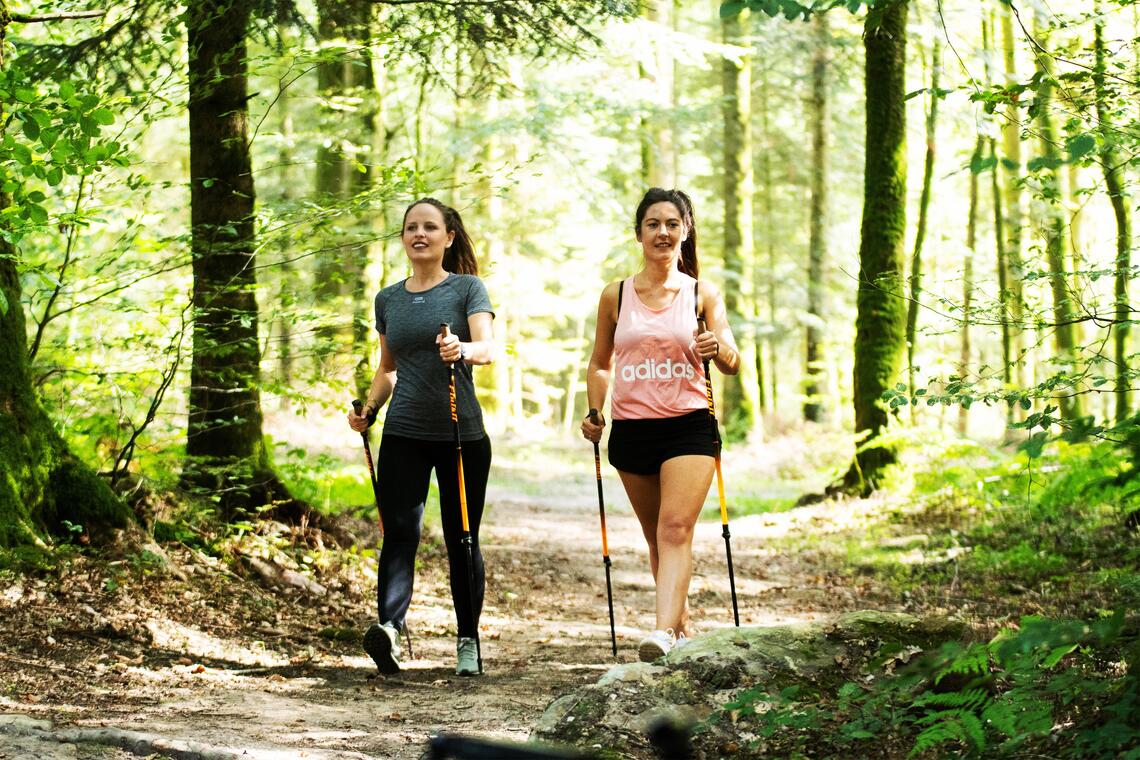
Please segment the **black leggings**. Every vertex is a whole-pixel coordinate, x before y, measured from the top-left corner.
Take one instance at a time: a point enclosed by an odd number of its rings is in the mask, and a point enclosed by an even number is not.
[[[451,591],[459,636],[474,637],[477,623],[473,621],[465,549],[463,545],[455,447],[453,442],[423,441],[384,433],[379,449],[377,468],[384,535],[379,563],[377,599],[380,622],[393,622],[402,631],[412,594],[415,562],[431,472],[434,467],[438,486],[442,523],[449,562]],[[472,537],[473,572],[475,581],[476,620],[482,609],[485,586],[484,564],[478,539],[492,452],[489,436],[462,442],[464,475],[469,525]]]

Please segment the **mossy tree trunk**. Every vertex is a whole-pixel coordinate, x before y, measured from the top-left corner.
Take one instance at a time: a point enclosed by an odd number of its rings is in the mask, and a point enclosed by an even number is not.
[[[1107,63],[1104,36],[1104,21],[1099,0],[1096,4],[1094,41],[1095,61],[1094,73],[1095,97],[1098,126],[1102,139],[1100,158],[1107,193],[1113,209],[1117,228],[1114,282],[1115,312],[1113,330],[1115,374],[1115,422],[1120,423],[1127,419],[1130,409],[1130,375],[1127,344],[1130,330],[1129,286],[1132,232],[1131,207],[1125,186],[1123,171],[1124,163],[1116,146],[1116,132],[1110,106],[1115,99],[1106,82]]]
[[[1048,55],[1044,52],[1038,56],[1039,82],[1036,93],[1037,120],[1044,166],[1041,170],[1041,189],[1044,211],[1041,226],[1045,239],[1045,250],[1053,303],[1054,347],[1063,372],[1071,376],[1077,374],[1073,297],[1066,268],[1066,214],[1061,200],[1063,196],[1059,168],[1062,164],[1053,109],[1054,77]],[[1083,416],[1080,399],[1076,389],[1063,386],[1057,397],[1063,419],[1071,421]],[[1043,45],[1047,44],[1047,30],[1042,29],[1038,35]]]
[[[825,262],[827,251],[826,235],[828,148],[828,82],[829,56],[831,40],[826,15],[821,13],[815,16],[815,47],[813,57],[811,94],[809,104],[809,121],[812,125],[812,153],[809,258],[807,274],[807,310],[809,317],[806,328],[805,349],[804,418],[813,422],[821,422],[823,417],[822,399],[826,383],[823,343],[824,326]]]
[[[1012,389],[1016,358],[1013,354],[1013,329],[1011,318],[1015,307],[1011,282],[1011,274],[1007,253],[1006,220],[1002,190],[1002,169],[995,136],[987,138],[991,166],[990,187],[992,200],[994,237],[999,294],[1003,384],[1006,389]],[[986,62],[985,69],[987,82],[994,84],[995,76],[992,52],[996,41],[996,25],[994,12],[990,12],[982,21],[983,48]],[[1011,403],[1006,406],[1006,418],[1007,426],[1015,423],[1015,411],[1019,406]],[[972,163],[971,170],[978,171],[982,166]]]
[[[97,537],[108,528],[127,526],[132,518],[129,508],[114,495],[107,484],[70,452],[35,396],[28,365],[26,327],[17,262],[19,251],[5,236],[0,236],[0,368],[0,473],[0,547],[40,543],[45,533],[68,533],[67,523],[80,527]],[[4,70],[4,52],[10,15],[4,0],[0,0],[0,70]],[[13,202],[11,194],[0,189],[0,219]],[[5,103],[0,100],[0,125],[6,122]],[[6,181],[10,172],[4,168],[0,175]]]
[[[887,426],[890,414],[882,395],[898,381],[905,348],[906,309],[904,295],[903,262],[906,227],[906,137],[905,84],[907,0],[894,0],[876,7],[869,15],[864,35],[866,111],[866,143],[855,344],[854,348],[853,393],[856,435],[861,438],[854,461],[843,481],[844,490],[867,494],[877,486],[885,468],[897,460],[894,448],[876,441]]]
[[[271,469],[263,437],[259,382],[260,353],[255,271],[254,187],[249,149],[245,36],[253,0],[191,0],[186,13],[189,56],[189,118],[194,331],[184,483],[217,497],[223,519],[249,514],[258,506],[292,500]]]
[[[747,55],[738,61],[725,57],[722,62],[724,159],[723,195],[724,209],[724,259],[726,274],[724,297],[729,321],[734,327],[740,352],[740,374],[724,377],[724,419],[731,433],[747,435],[761,426],[755,343],[751,326],[754,315],[752,295],[753,237],[752,211],[753,187],[751,125],[751,63]],[[747,42],[743,36],[744,22],[749,14],[745,12],[722,19],[722,39],[725,44],[740,45]]]

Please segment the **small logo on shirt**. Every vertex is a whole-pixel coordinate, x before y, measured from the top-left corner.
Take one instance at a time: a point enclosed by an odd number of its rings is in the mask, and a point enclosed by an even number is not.
[[[651,359],[647,359],[639,364],[623,366],[620,371],[620,376],[622,380],[629,382],[636,380],[655,380],[660,381],[679,378],[694,379],[695,371],[691,364],[679,362],[674,363],[671,359],[661,362]]]
[[[421,304],[426,303],[426,298],[422,295],[417,295],[412,297],[411,304]]]

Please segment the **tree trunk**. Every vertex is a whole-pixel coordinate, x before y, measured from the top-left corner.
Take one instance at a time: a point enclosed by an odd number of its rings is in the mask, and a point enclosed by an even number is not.
[[[822,422],[823,413],[822,397],[826,383],[823,349],[825,276],[826,245],[828,102],[827,98],[830,38],[826,14],[820,13],[814,19],[816,37],[812,68],[812,84],[808,119],[812,126],[812,161],[809,254],[807,277],[807,312],[804,399],[803,411],[805,419],[814,422]]]
[[[368,43],[370,37],[372,4],[366,0],[326,0],[318,4],[318,34],[324,42],[343,40],[356,48],[344,56],[320,62],[317,67],[318,94],[328,106],[323,123],[325,139],[317,148],[316,191],[318,202],[333,206],[344,203],[369,186],[369,171],[359,171],[359,165],[367,166],[364,156],[359,154],[371,146],[374,121],[374,83]],[[368,222],[342,210],[328,240],[321,245],[315,260],[314,296],[317,304],[329,313],[327,325],[318,331],[316,356],[323,362],[334,355],[359,357],[354,370],[354,386],[366,389],[371,380],[367,358],[370,295],[366,293],[365,271],[368,249],[367,243],[352,244],[354,239],[363,237]],[[348,313],[354,315],[350,324],[344,317]]]
[[[876,441],[888,423],[889,412],[881,396],[897,382],[905,349],[906,312],[903,277],[903,251],[906,235],[906,97],[905,81],[907,0],[898,0],[874,7],[865,30],[866,147],[855,344],[854,348],[853,391],[856,435],[861,438],[853,464],[844,479],[844,489],[865,494],[875,489],[885,468],[897,459],[894,447]]]
[[[194,330],[184,484],[217,495],[224,520],[277,500],[292,501],[271,470],[262,434],[259,380],[258,312],[255,297],[254,189],[249,152],[245,36],[252,0],[193,0],[188,4],[187,27],[189,58],[189,119]]]
[[[989,138],[990,152],[993,163],[991,178],[991,190],[993,202],[995,248],[999,291],[999,301],[1001,305],[1001,335],[1003,384],[1006,389],[1013,389],[1018,358],[1013,355],[1013,337],[1016,327],[1012,324],[1015,300],[1012,290],[1010,268],[1006,251],[1005,222],[1000,177],[1000,165],[995,138]],[[1011,403],[1007,405],[1006,419],[1007,427],[1015,422],[1018,405]]]
[[[1074,312],[1066,267],[1066,213],[1061,201],[1063,196],[1058,168],[1061,162],[1053,111],[1053,96],[1054,80],[1049,57],[1044,53],[1037,57],[1039,76],[1036,100],[1041,152],[1047,164],[1041,173],[1045,216],[1042,220],[1042,230],[1045,237],[1045,252],[1050,274],[1050,282],[1053,300],[1053,312],[1055,349],[1058,360],[1067,374],[1076,374],[1075,331],[1071,320]],[[1057,397],[1063,419],[1072,421],[1080,417],[1082,413],[1080,399],[1074,387],[1061,390]],[[1047,32],[1040,32],[1039,37],[1043,45],[1047,44]]]
[[[748,434],[760,428],[761,421],[757,385],[755,347],[751,325],[753,319],[752,290],[753,237],[752,214],[753,188],[751,134],[750,59],[745,55],[739,63],[726,57],[722,59],[724,151],[724,256],[725,270],[724,299],[729,321],[736,331],[740,357],[740,373],[734,376],[725,376],[722,385],[724,397],[724,421],[730,429]],[[745,12],[722,19],[722,39],[725,44],[741,44]]]
[[[1022,334],[1025,306],[1023,290],[1024,268],[1021,249],[1024,220],[1021,180],[1022,166],[1020,128],[1022,117],[1016,106],[1010,105],[1001,129],[1002,141],[1002,164],[1005,180],[1003,197],[1005,241],[1004,252],[1009,279],[1007,320],[1009,324],[1009,354],[1012,360],[1011,383],[1022,389],[1026,386],[1026,363],[1022,350]],[[1001,3],[1001,19],[1004,71],[1007,86],[1017,84],[1016,55],[1016,39],[1014,35],[1011,7]],[[1019,416],[1018,408],[1014,408],[1013,417]]]
[[[958,373],[961,378],[966,378],[969,372],[971,353],[971,337],[970,333],[973,283],[973,266],[977,242],[977,221],[979,206],[979,174],[975,171],[970,171],[970,178],[966,244],[963,268],[963,315],[961,329],[959,368]],[[965,404],[959,404],[957,431],[960,436],[966,436],[968,431],[969,407]],[[984,139],[979,133],[971,159],[971,167],[977,166],[982,160],[984,148]]]
[[[667,144],[668,136],[657,113],[650,113],[640,118],[640,138],[642,182],[647,187],[663,187],[667,185],[666,169],[670,168],[672,162],[668,157],[671,150]],[[653,64],[648,68],[643,64],[638,64],[638,76],[653,94],[652,102],[647,104],[647,108],[654,108],[668,102],[672,95],[672,63],[664,45],[657,45],[655,40],[651,40],[654,47]],[[668,26],[668,19],[671,0],[645,0],[641,7],[642,18],[650,24],[659,25],[665,30]]]
[[[773,300],[775,272],[772,263],[775,257],[774,248],[774,216],[772,154],[772,140],[769,103],[770,97],[769,66],[761,65],[758,91],[760,98],[760,123],[762,142],[760,153],[761,197],[763,239],[769,265],[766,279],[759,277],[762,270],[758,265],[754,269],[753,288],[759,312],[760,294],[764,286],[770,317],[774,312]],[[765,353],[770,359],[774,354],[774,341],[771,330],[759,342],[756,358],[758,395],[761,407],[767,414],[774,411],[776,373],[771,371],[771,385],[767,380],[765,366],[771,363],[765,357]]]
[[[1011,323],[1013,304],[1007,248],[1003,202],[1001,191],[1001,166],[998,155],[996,138],[990,136],[988,143],[991,166],[991,186],[996,263],[999,291],[1003,385],[1006,390],[1012,389],[1016,358],[1012,353],[1012,337],[1013,327]],[[992,64],[995,39],[995,16],[991,11],[982,22],[983,48],[985,52],[987,82],[991,84],[996,80]],[[1012,425],[1015,421],[1015,410],[1018,406],[1011,403],[1006,406],[1006,425]],[[971,171],[980,170],[980,165],[972,165]]]
[[[1098,125],[1102,138],[1100,161],[1105,179],[1105,185],[1113,210],[1117,227],[1114,284],[1115,317],[1112,328],[1115,371],[1114,389],[1116,402],[1114,416],[1116,422],[1121,423],[1128,417],[1130,409],[1129,388],[1130,382],[1127,345],[1130,331],[1129,297],[1130,259],[1132,235],[1131,210],[1122,169],[1125,163],[1120,157],[1116,144],[1116,134],[1109,108],[1113,95],[1106,86],[1105,75],[1107,69],[1104,37],[1104,23],[1099,0],[1094,7],[1096,20],[1094,38],[1095,63],[1094,72],[1095,99]]]
[[[131,511],[92,470],[71,453],[37,399],[31,383],[27,354],[27,339],[17,261],[18,251],[6,235],[0,235],[0,365],[4,368],[0,375],[0,469],[5,474],[0,480],[0,547],[41,543],[45,533],[69,534],[68,524],[78,526],[100,538],[108,529],[127,526],[131,519]],[[5,1],[0,0],[0,71],[4,71],[4,55],[9,17]],[[9,219],[3,212],[12,205],[12,194],[0,189],[0,220]],[[4,103],[0,101],[0,139],[3,135]]]
[[[937,117],[941,66],[941,39],[936,31],[931,56],[930,99],[926,122],[926,145],[923,180],[919,206],[919,213],[912,257],[909,281],[909,299],[907,307],[906,332],[908,387],[912,395],[916,389],[914,360],[918,311],[921,295],[921,281],[922,251],[926,235],[935,155]],[[915,407],[911,406],[911,418],[913,422]]]

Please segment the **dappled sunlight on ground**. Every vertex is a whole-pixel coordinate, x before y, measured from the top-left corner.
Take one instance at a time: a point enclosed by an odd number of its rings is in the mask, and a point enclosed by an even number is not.
[[[299,589],[267,589],[238,562],[227,576],[214,571],[211,558],[176,547],[167,549],[185,581],[152,569],[134,576],[95,561],[81,561],[66,583],[30,582],[0,599],[0,677],[5,685],[0,708],[82,726],[108,725],[227,746],[417,759],[434,731],[459,731],[506,739],[525,739],[538,715],[554,697],[595,680],[613,664],[635,661],[637,641],[653,626],[653,589],[644,540],[616,476],[606,464],[604,484],[619,655],[611,655],[593,456],[589,446],[558,445],[518,452],[499,446],[482,537],[489,582],[481,635],[486,675],[467,680],[454,675],[455,623],[445,574],[446,560],[434,528],[419,554],[415,595],[408,617],[413,653],[401,674],[380,677],[359,648],[359,636],[374,614],[374,566],[368,557],[297,565],[332,591],[321,598]],[[844,610],[894,607],[868,586],[853,586],[834,569],[819,541],[858,537],[900,505],[874,498],[749,515],[731,520],[733,554],[742,625],[779,625],[825,621]],[[695,535],[690,605],[697,634],[732,625],[729,583],[716,502],[707,507]],[[758,445],[726,457],[730,501],[737,483],[758,482],[788,466],[788,457]],[[361,546],[373,544],[372,527],[362,522]],[[254,548],[273,545],[267,536]]]

